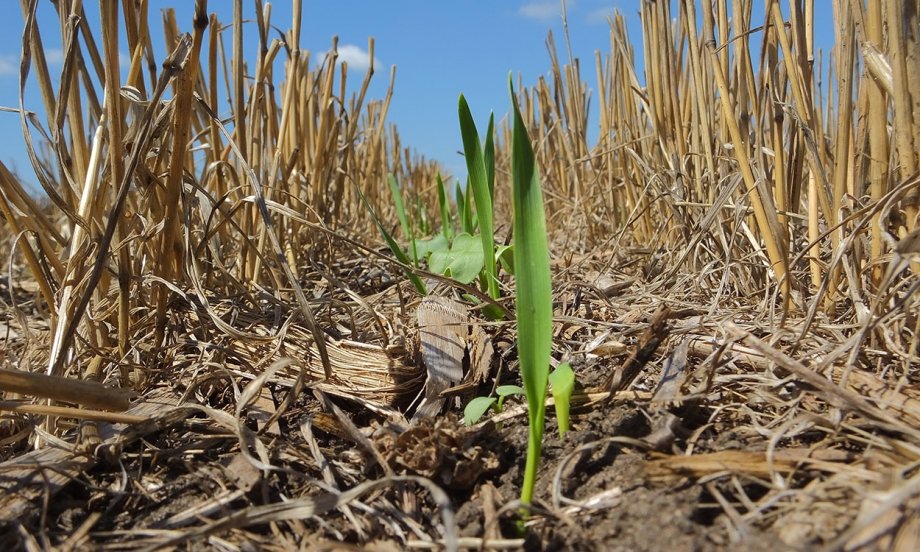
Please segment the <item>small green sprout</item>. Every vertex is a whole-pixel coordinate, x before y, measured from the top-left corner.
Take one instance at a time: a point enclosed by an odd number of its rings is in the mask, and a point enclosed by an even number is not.
[[[495,393],[495,397],[489,396],[477,397],[471,400],[464,409],[464,423],[467,425],[472,425],[478,422],[490,408],[494,408],[496,414],[501,413],[503,409],[504,402],[507,397],[525,394],[524,389],[519,386],[513,385],[503,385],[496,388]]]
[[[402,263],[407,266],[414,266],[417,262],[417,258],[414,260],[409,257],[383,225],[376,213],[371,206],[366,197],[357,186],[355,189],[361,200],[394,256]],[[418,275],[407,268],[405,274],[413,284],[418,292],[422,295],[427,295],[427,288]],[[389,178],[393,178],[391,174]]]
[[[549,382],[554,401],[555,409],[560,436],[564,436],[569,428],[569,414],[571,397],[573,393],[575,385],[575,376],[570,364],[567,362],[562,362],[549,376]]]

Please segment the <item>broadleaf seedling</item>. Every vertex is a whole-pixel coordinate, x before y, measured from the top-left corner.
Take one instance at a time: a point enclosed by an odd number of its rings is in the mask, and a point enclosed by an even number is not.
[[[449,247],[441,247],[431,250],[428,260],[430,270],[448,276],[461,283],[468,284],[475,280],[483,269],[485,263],[481,244],[477,238],[466,233],[461,233],[455,236]]]
[[[467,425],[472,425],[478,422],[490,408],[494,407],[496,414],[501,413],[503,409],[505,399],[512,396],[525,395],[524,389],[516,385],[502,385],[495,389],[495,396],[489,396],[477,397],[471,400],[464,409],[464,423]]]

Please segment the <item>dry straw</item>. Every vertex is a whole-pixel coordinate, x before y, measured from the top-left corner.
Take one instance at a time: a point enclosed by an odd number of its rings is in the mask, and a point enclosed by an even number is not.
[[[26,22],[20,96],[22,126],[33,169],[50,206],[33,198],[5,167],[0,167],[1,204],[9,235],[39,293],[30,325],[44,319],[52,331],[44,367],[31,366],[55,375],[110,381],[139,390],[161,370],[184,366],[184,361],[170,352],[189,335],[207,343],[231,334],[243,352],[282,339],[282,320],[307,329],[289,343],[302,355],[312,379],[362,393],[404,385],[413,378],[384,369],[392,362],[385,353],[364,352],[366,362],[383,368],[357,383],[348,380],[355,358],[337,375],[335,362],[345,362],[340,354],[329,354],[327,336],[316,322],[317,308],[336,313],[341,309],[303,292],[317,262],[335,268],[340,246],[329,239],[330,229],[357,236],[368,221],[366,209],[356,201],[358,188],[380,213],[391,214],[388,197],[377,185],[391,172],[416,190],[435,179],[436,166],[402,148],[396,130],[387,128],[385,121],[394,78],[384,101],[366,99],[369,83],[377,68],[370,66],[354,94],[347,64],[337,61],[335,38],[329,54],[316,56],[299,49],[301,4],[295,1],[295,27],[281,38],[273,38],[271,12],[265,5],[256,18],[257,48],[243,43],[242,1],[237,1],[231,26],[207,15],[207,2],[197,0],[190,34],[183,33],[172,9],[163,10],[160,26],[146,3],[102,1],[102,36],[91,34],[81,2],[56,2],[65,54],[59,87],[52,86],[34,2],[21,2]],[[26,96],[24,83],[33,78],[38,80],[44,118],[27,110],[36,99]],[[240,316],[269,321],[257,334],[239,325]],[[154,51],[151,36],[161,26],[169,52]],[[210,307],[230,303],[235,319]],[[187,326],[187,311],[195,312],[198,326]],[[252,48],[259,52],[250,65],[244,57]],[[120,43],[118,28],[126,30],[127,44]],[[119,59],[119,51],[129,51],[128,60]],[[367,45],[373,60],[374,40]]]
[[[811,536],[835,546],[862,540],[916,495],[918,322],[920,175],[920,16],[911,0],[831,0],[837,43],[832,53],[815,51],[813,36],[824,1],[685,0],[641,2],[643,75],[622,16],[611,17],[609,40],[589,71],[579,59],[559,56],[553,35],[547,39],[551,71],[530,88],[516,87],[544,191],[556,291],[554,345],[576,354],[641,334],[644,320],[665,301],[673,309],[671,336],[689,340],[688,392],[709,402],[724,424],[760,438],[756,454],[727,455],[717,450],[700,462],[660,462],[660,472],[687,465],[704,477],[723,477],[727,457],[741,502],[725,501],[725,487],[706,486],[739,534],[753,519],[784,534],[800,514],[830,505],[854,512],[862,498],[878,496],[876,462],[906,484],[842,534]],[[272,402],[264,383],[285,396],[272,421],[297,404],[305,385],[350,401],[399,425],[403,407],[420,386],[418,367],[411,362],[411,287],[378,249],[366,200],[385,225],[396,226],[386,174],[395,174],[410,211],[438,213],[437,165],[413,154],[386,121],[396,72],[382,101],[367,98],[368,84],[382,68],[371,66],[359,83],[337,56],[335,39],[325,56],[299,49],[302,2],[295,0],[293,28],[277,39],[270,6],[260,3],[254,22],[243,22],[243,0],[234,0],[234,20],[222,23],[197,0],[194,21],[177,21],[171,9],[157,22],[146,1],[101,1],[102,32],[94,36],[79,0],[54,1],[59,26],[39,29],[35,2],[20,0],[25,20],[18,115],[41,201],[0,163],[1,252],[12,261],[3,291],[8,304],[3,366],[54,377],[4,390],[3,445],[16,452],[64,437],[70,418],[133,422],[132,416],[25,400],[76,402],[77,388],[38,393],[43,381],[86,379],[106,409],[112,386],[131,387],[149,400],[155,387],[168,388],[168,398],[218,402],[222,430],[265,448],[231,412],[242,387],[253,411]],[[306,500],[277,510],[254,506],[195,529],[201,535],[263,521],[297,520],[325,510]],[[511,128],[507,120],[496,128],[494,220],[510,221]],[[344,507],[379,483],[361,484],[369,466],[342,462],[335,476],[354,490],[325,505]],[[827,478],[798,470],[800,454],[772,455],[796,439],[804,439]],[[55,86],[42,36],[60,32],[64,60]],[[313,460],[281,438],[275,445],[305,465],[327,465],[312,437]],[[743,491],[766,473],[769,504],[754,503]],[[697,446],[719,447],[700,430],[681,457],[692,458]],[[589,107],[598,111],[598,141],[588,142]],[[840,458],[843,449],[875,454],[868,461]],[[293,357],[297,363],[261,377],[281,357]],[[515,341],[505,326],[490,328],[501,343]],[[155,51],[151,36],[162,31],[169,51]],[[448,279],[419,270],[440,291]],[[497,224],[496,239],[504,243],[511,228]],[[454,286],[489,302],[475,286]],[[583,78],[588,71],[598,78],[593,92]],[[38,84],[39,97],[25,95],[30,81]],[[796,381],[796,399],[779,398]],[[366,511],[402,513],[395,505],[376,509]],[[405,528],[394,516],[379,523]],[[752,506],[742,519],[738,504]],[[804,480],[809,492],[793,493]]]
[[[552,63],[551,76],[522,94],[546,187],[551,229],[568,228],[584,238],[568,240],[567,247],[588,251],[600,247],[614,254],[619,244],[634,243],[677,259],[661,282],[662,290],[675,285],[678,271],[699,272],[703,267],[721,266],[723,270],[707,271],[699,283],[709,289],[722,288],[725,273],[737,294],[759,289],[763,297],[779,293],[782,315],[799,312],[837,313],[861,321],[875,294],[895,244],[916,227],[916,185],[893,203],[888,201],[899,184],[909,185],[918,173],[916,137],[920,122],[913,119],[918,100],[907,85],[916,72],[906,71],[906,60],[918,49],[911,2],[833,2],[838,46],[831,56],[813,47],[814,3],[791,2],[785,19],[779,1],[765,1],[763,13],[753,14],[753,1],[684,2],[674,12],[668,2],[646,3],[641,10],[645,64],[644,87],[635,71],[633,44],[619,15],[610,20],[610,54],[596,57],[600,130],[598,144],[588,144],[584,119],[589,98],[577,60],[560,66],[551,34],[547,43]],[[822,90],[821,63],[833,76]],[[885,212],[853,216],[886,203]],[[507,196],[496,199],[498,205],[507,205]],[[752,26],[755,15],[764,26]]]

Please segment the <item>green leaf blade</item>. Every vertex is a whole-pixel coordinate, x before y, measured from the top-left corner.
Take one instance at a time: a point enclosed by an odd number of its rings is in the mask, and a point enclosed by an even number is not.
[[[511,80],[509,75],[509,88],[514,111],[514,121],[512,137],[512,183],[514,264],[516,276],[516,294],[515,298],[520,366],[529,409],[530,435],[521,500],[526,506],[532,501],[545,421],[545,406],[552,335],[552,290],[550,264],[541,187],[531,142],[525,127]]]
[[[423,296],[427,295],[427,288],[420,278],[411,269],[412,261],[386,229],[381,222],[362,191],[356,186],[355,188],[361,200],[391,251],[398,260],[405,265],[404,272],[413,284],[418,292]]]
[[[490,114],[489,122],[487,128],[485,142],[483,148],[484,158],[490,201],[494,201],[494,187],[495,159],[494,134],[494,114]]]
[[[419,259],[427,259],[432,253],[449,249],[449,241],[441,234],[440,234],[428,239],[415,239],[411,247],[414,247],[417,255]]]
[[[556,415],[561,437],[569,430],[569,416],[571,399],[575,386],[575,376],[570,364],[567,362],[562,362],[549,376],[549,381],[554,401]]]
[[[504,270],[513,276],[515,275],[513,255],[513,245],[501,245],[496,248],[496,257]]]
[[[494,252],[494,236],[492,202],[489,171],[477,129],[465,97],[461,95],[459,101],[459,117],[465,157],[469,178],[469,182],[475,203],[485,261],[486,287],[490,297],[497,300],[500,292],[498,284],[497,267]],[[494,179],[494,147],[490,160],[493,165],[491,169]],[[490,131],[493,125],[490,118]]]
[[[495,397],[476,397],[469,402],[464,409],[464,423],[469,426],[470,426],[478,422],[492,406],[497,400]]]
[[[414,237],[406,211],[404,201],[396,177],[392,174],[388,174],[388,182],[391,194],[403,234],[403,237],[410,243],[411,258],[413,266],[418,267],[418,255],[414,248]]]
[[[522,387],[515,385],[503,385],[497,387],[495,391],[499,397],[506,397],[516,395],[525,395],[525,391]]]
[[[450,208],[444,184],[439,172],[437,175],[437,189],[442,228],[441,229],[441,233],[446,240],[450,240],[453,235],[453,230],[450,211]]]

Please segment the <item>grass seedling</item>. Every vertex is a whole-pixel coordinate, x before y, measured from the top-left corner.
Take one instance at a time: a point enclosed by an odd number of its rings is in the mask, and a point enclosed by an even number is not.
[[[492,136],[495,117],[490,117],[487,140],[487,149],[483,149],[476,126],[465,98],[461,95],[459,101],[459,117],[465,157],[469,178],[467,194],[471,192],[475,203],[485,264],[483,276],[487,293],[494,299],[498,299],[500,294],[495,254],[492,201],[492,192],[494,177],[494,151]],[[499,313],[489,312],[494,317],[500,317]]]
[[[568,362],[562,362],[549,376],[549,382],[554,400],[554,404],[560,436],[564,436],[569,428],[569,419],[570,401],[574,390],[575,378],[573,370]]]
[[[460,183],[458,180],[455,185],[455,197],[458,213],[458,218],[461,230],[471,234],[474,232],[474,226],[472,220],[472,209],[469,200],[469,194],[464,194]]]
[[[500,295],[498,268],[500,264],[513,274],[510,247],[495,248],[493,201],[495,168],[494,116],[490,116],[485,142],[482,143],[465,98],[461,94],[459,102],[459,120],[469,174],[466,189],[457,184],[455,190],[459,229],[454,230],[446,192],[439,174],[437,178],[438,199],[442,226],[439,235],[426,239],[418,239],[416,235],[427,235],[430,228],[420,198],[415,197],[415,209],[410,218],[399,184],[393,175],[388,176],[389,187],[402,232],[409,244],[405,250],[399,246],[386,229],[382,227],[372,210],[371,215],[394,254],[400,260],[417,268],[420,260],[426,260],[430,270],[452,278],[463,284],[469,284],[478,277],[482,288],[491,298],[498,299]],[[493,306],[484,308],[486,315],[494,319],[502,318],[503,312]],[[421,288],[416,276],[413,281],[421,293]]]
[[[545,421],[545,409],[552,334],[552,287],[545,218],[541,186],[531,142],[522,118],[510,75],[509,89],[514,111],[511,160],[513,221],[513,252],[516,285],[515,298],[520,368],[528,405],[529,435],[521,499],[526,517],[532,502],[540,455]]]
[[[356,187],[356,191],[361,200],[391,251],[397,259],[405,265],[414,267],[415,263],[406,253],[387,230],[380,220],[361,190]],[[421,295],[427,295],[427,288],[422,280],[413,272],[407,267],[404,272]]]
[[[437,174],[437,187],[439,207],[441,216],[441,233],[445,240],[449,241],[453,236],[453,228],[450,210],[450,206],[447,197],[444,184],[440,174]]]
[[[388,174],[388,182],[391,194],[403,234],[409,245],[409,249],[413,266],[418,267],[418,254],[416,247],[414,231],[406,212],[405,205],[399,185],[398,181],[394,175]]]

